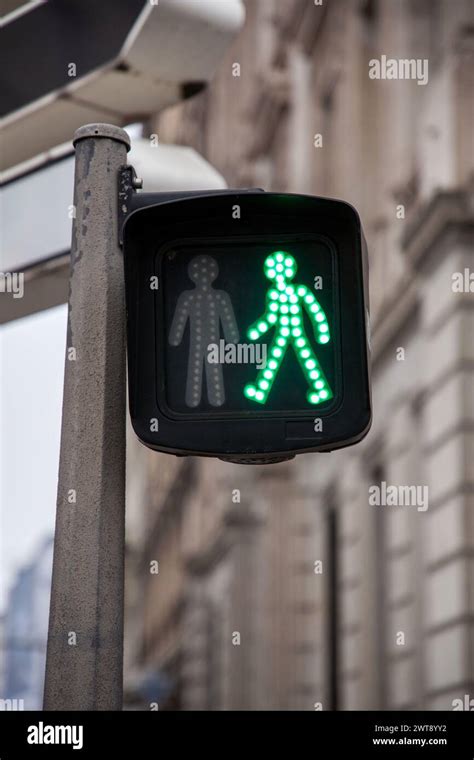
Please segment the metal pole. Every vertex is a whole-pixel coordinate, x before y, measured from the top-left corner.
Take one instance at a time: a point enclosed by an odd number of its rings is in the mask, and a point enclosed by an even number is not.
[[[125,481],[125,315],[123,261],[118,242],[117,184],[119,167],[125,163],[130,141],[126,132],[112,125],[93,124],[82,127],[75,132],[75,182],[69,308],[56,526],[44,700],[45,710],[120,710],[122,706]]]

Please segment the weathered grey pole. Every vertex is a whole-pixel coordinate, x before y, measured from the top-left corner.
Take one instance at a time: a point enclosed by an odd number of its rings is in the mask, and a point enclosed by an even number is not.
[[[118,710],[122,708],[123,610],[125,482],[125,316],[123,262],[118,240],[117,191],[119,167],[125,163],[130,141],[126,131],[108,124],[92,124],[79,128],[75,134],[75,183],[68,326],[54,557],[44,700],[46,710]]]

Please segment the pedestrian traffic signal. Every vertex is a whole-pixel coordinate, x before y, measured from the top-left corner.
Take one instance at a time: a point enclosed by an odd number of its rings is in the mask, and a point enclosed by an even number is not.
[[[127,296],[130,411],[135,432],[147,446],[172,453],[209,455],[242,462],[276,461],[305,452],[330,450],[359,441],[369,429],[371,416],[369,386],[366,287],[366,249],[359,218],[353,207],[340,201],[304,196],[244,191],[207,194],[137,194],[141,204],[127,216],[123,233]]]
[[[244,389],[244,395],[248,398],[262,404],[266,403],[288,347],[293,344],[303,374],[309,386],[305,397],[310,404],[319,404],[332,398],[333,394],[322,367],[311,347],[311,341],[306,332],[304,322],[305,309],[312,324],[315,339],[320,344],[330,343],[330,333],[326,315],[320,304],[306,285],[297,285],[291,284],[297,269],[297,263],[292,254],[284,251],[276,251],[267,256],[264,264],[266,277],[274,283],[273,288],[266,291],[265,313],[247,330],[248,338],[256,340],[273,328],[275,333],[269,348],[270,358],[266,366],[261,368],[255,382],[247,384]]]

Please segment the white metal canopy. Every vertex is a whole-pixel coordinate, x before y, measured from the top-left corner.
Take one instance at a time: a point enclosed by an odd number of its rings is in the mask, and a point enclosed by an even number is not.
[[[69,212],[72,203],[74,160],[70,144],[57,147],[55,155],[63,158],[9,182],[2,190],[2,240],[0,262],[0,272],[23,272],[25,297],[16,299],[9,294],[0,299],[0,324],[65,302],[68,296],[69,258],[72,219]],[[163,145],[154,146],[146,137],[133,140],[129,160],[143,180],[145,191],[162,191],[220,189],[227,187],[224,178],[194,150],[186,146]],[[25,224],[18,222],[22,219],[27,220]]]

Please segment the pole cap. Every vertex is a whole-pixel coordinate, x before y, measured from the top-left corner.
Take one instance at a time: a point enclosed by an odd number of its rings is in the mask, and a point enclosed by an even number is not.
[[[74,147],[78,141],[90,138],[108,138],[122,143],[126,146],[127,152],[130,150],[131,146],[130,138],[127,132],[121,128],[114,125],[103,123],[92,123],[79,127],[74,134],[73,141]]]

